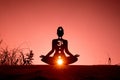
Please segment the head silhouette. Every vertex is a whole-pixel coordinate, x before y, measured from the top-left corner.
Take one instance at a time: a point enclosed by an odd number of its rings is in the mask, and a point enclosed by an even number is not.
[[[57,32],[58,37],[60,38],[61,36],[61,39],[64,33],[64,31],[62,27],[58,27]]]

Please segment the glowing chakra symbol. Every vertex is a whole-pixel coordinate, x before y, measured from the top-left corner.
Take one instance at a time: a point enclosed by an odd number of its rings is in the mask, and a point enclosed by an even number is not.
[[[60,65],[64,64],[63,63],[63,61],[61,57],[62,56],[58,56],[57,64]]]
[[[59,46],[63,45],[63,41],[58,40],[58,42],[57,46]]]
[[[61,27],[59,30],[62,31]]]

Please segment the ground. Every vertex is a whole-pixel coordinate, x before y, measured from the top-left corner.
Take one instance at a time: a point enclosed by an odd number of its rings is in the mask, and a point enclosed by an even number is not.
[[[5,66],[0,66],[0,80],[9,80],[7,79],[12,80],[120,80],[120,66],[114,65],[89,65],[91,66],[87,65],[76,65],[62,66],[58,66],[42,65],[35,65],[19,66],[9,66],[3,65]]]

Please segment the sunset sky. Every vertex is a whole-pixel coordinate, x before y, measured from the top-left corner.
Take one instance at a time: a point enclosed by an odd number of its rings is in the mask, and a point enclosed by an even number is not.
[[[64,28],[64,34],[63,38],[67,40],[68,40],[68,44],[69,50],[73,55],[78,54],[80,55],[79,60],[75,63],[73,64],[82,65],[90,65],[103,64],[107,64],[108,58],[110,56],[112,60],[112,64],[116,64],[120,63],[120,1],[118,0],[0,0],[0,39],[3,39],[5,45],[8,45],[10,49],[11,48],[19,47],[22,48],[29,48],[33,50],[34,54],[34,64],[45,64],[40,60],[39,56],[42,54],[45,55],[51,50],[52,40],[53,39],[57,38],[56,32],[58,27],[61,26]]]

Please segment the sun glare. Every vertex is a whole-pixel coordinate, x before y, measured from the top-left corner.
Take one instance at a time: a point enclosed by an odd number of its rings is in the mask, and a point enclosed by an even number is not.
[[[63,63],[63,61],[61,57],[62,56],[58,56],[57,64],[60,65],[64,64]]]

